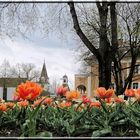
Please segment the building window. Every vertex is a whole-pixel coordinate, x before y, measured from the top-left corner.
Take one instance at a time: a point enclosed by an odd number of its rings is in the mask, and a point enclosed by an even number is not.
[[[86,92],[86,87],[84,85],[80,85],[77,87],[77,91],[79,91],[83,96]]]
[[[138,89],[138,83],[133,83],[133,89]]]
[[[135,66],[134,73],[138,73],[139,69],[139,66]]]

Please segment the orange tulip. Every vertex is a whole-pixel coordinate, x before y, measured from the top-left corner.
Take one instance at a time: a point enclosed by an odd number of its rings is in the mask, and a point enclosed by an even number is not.
[[[52,103],[52,99],[51,98],[47,98],[44,100],[44,104],[48,104],[51,105]]]
[[[5,111],[7,110],[7,106],[4,104],[0,104],[0,110],[4,112]]]
[[[114,98],[105,98],[107,99],[103,100],[104,101],[107,103],[112,103],[113,99]]]
[[[70,107],[72,104],[71,102],[66,102],[65,105],[66,107]]]
[[[89,98],[88,99],[86,95],[83,95],[82,98],[83,103],[90,103],[91,102]]]
[[[41,103],[42,99],[39,99],[35,101],[32,106],[35,107],[39,105]]]
[[[140,101],[140,89],[137,89],[135,93],[135,96],[138,101]]]
[[[8,108],[13,108],[15,104],[11,102],[7,102],[6,105]]]
[[[90,104],[90,108],[95,107],[100,107],[101,105],[101,103],[97,101],[98,102],[91,102]]]
[[[19,97],[17,92],[15,92],[14,95],[13,100],[16,101],[20,101],[23,100]]]
[[[114,90],[112,89],[108,89],[106,92],[106,98],[111,98],[113,96],[114,92]]]
[[[79,98],[80,94],[79,92],[75,91],[68,91],[66,94],[66,98],[67,100],[71,100]]]
[[[61,102],[59,105],[59,107],[64,108],[65,107],[65,103]]]
[[[68,89],[69,88],[61,86],[57,88],[56,93],[61,96],[66,96],[66,91],[67,93]]]
[[[70,102],[62,101],[59,105],[61,108],[69,107],[73,104]]]
[[[41,93],[43,89],[41,86],[34,82],[28,81],[25,83],[21,83],[17,88],[17,93],[15,95],[22,99],[31,100],[33,100],[38,97]]]
[[[96,89],[97,98],[98,97],[102,99],[109,98],[111,98],[113,96],[114,92],[114,91],[115,90],[111,89],[106,90],[104,87],[100,87]]]
[[[18,106],[23,107],[27,107],[29,104],[29,102],[25,100],[26,101],[23,101],[17,102]]]
[[[115,97],[114,100],[116,103],[124,103],[124,99],[117,97]]]
[[[65,106],[65,101],[61,101],[63,102],[60,102],[59,107],[63,108],[67,106]]]
[[[133,89],[126,89],[125,91],[125,95],[129,97],[135,97],[135,90]]]

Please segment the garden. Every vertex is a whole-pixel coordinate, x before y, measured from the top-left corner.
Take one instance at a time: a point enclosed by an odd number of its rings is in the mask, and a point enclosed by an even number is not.
[[[16,138],[62,138],[95,138],[136,137],[140,137],[140,47],[140,5],[138,2],[132,3],[123,3],[108,1],[104,2],[96,1],[91,3],[68,1],[63,3],[51,2],[40,3],[36,2],[7,2],[0,3],[0,16],[1,14],[0,31],[1,46],[0,60],[7,58],[12,62],[13,66],[11,67],[9,62],[5,61],[0,67],[0,89],[3,90],[3,99],[0,97],[0,138],[9,137]],[[65,86],[58,86],[54,96],[49,95],[45,87],[54,86],[54,90],[58,84],[57,77],[65,72],[70,73],[70,75],[75,75],[75,79],[78,77],[76,89],[80,85],[85,86],[84,93],[87,89],[89,95],[94,95],[92,98],[78,92],[78,90],[72,90]],[[25,62],[35,62],[39,68],[44,57],[44,62],[41,74],[35,67],[32,63],[22,63]],[[45,65],[45,58],[48,62],[47,67],[51,73],[49,74],[52,79],[52,84],[51,86]],[[13,101],[7,101],[11,96],[7,98],[10,92],[16,85],[16,89],[13,95]],[[77,63],[73,60],[72,56],[75,56]],[[44,88],[37,83],[44,85]],[[79,70],[77,68],[76,64],[78,64]],[[9,80],[13,78],[14,82]],[[79,71],[76,75],[75,71]]]
[[[107,90],[103,87],[99,87],[96,89],[95,98],[90,99],[85,95],[81,95],[77,91],[71,90],[69,91],[67,87],[59,86],[56,91],[57,95],[56,97],[40,96],[43,90],[43,88],[39,84],[29,81],[24,82],[26,83],[21,83],[16,89],[14,96],[14,101],[8,102],[1,99],[0,104],[0,137],[53,137],[91,137],[140,137],[140,89],[135,90],[133,89],[125,89],[125,95],[128,99],[124,101],[124,95],[116,96],[114,89],[109,89]]]

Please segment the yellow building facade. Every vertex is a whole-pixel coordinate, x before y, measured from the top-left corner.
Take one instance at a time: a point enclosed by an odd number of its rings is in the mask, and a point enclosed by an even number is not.
[[[88,73],[86,74],[76,74],[75,77],[75,90],[77,90],[82,94],[84,94],[91,98],[93,98],[95,94],[95,91],[98,86],[99,81],[98,78],[98,64],[95,64],[91,66],[88,66]],[[135,69],[134,76],[133,76],[131,88],[135,89],[140,88],[140,66],[136,66]],[[122,68],[124,68],[123,72],[122,70],[122,76],[124,82],[124,78],[125,80],[129,73],[129,71],[130,69],[126,67],[130,67],[130,63],[131,63],[129,59],[125,59],[121,61],[122,63]],[[114,81],[113,78],[113,74],[112,76],[112,84],[114,84],[114,89],[115,87]],[[140,60],[138,60],[136,65],[140,65]]]

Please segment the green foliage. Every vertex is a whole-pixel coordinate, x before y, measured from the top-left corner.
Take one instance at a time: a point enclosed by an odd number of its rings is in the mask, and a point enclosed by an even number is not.
[[[88,104],[84,109],[78,111],[79,105],[76,109],[73,104],[71,107],[65,107],[63,108],[50,106],[42,107],[42,101],[35,109],[30,106],[22,108],[16,107],[5,112],[0,111],[0,136],[6,130],[19,130],[18,136],[21,137],[108,137],[112,137],[117,136],[115,137],[136,136],[140,136],[140,104],[136,102],[132,104],[131,102],[127,105],[123,103],[117,103],[114,105],[108,105],[100,100],[102,106],[100,108],[94,107],[90,108]],[[81,105],[83,104],[78,104]]]

